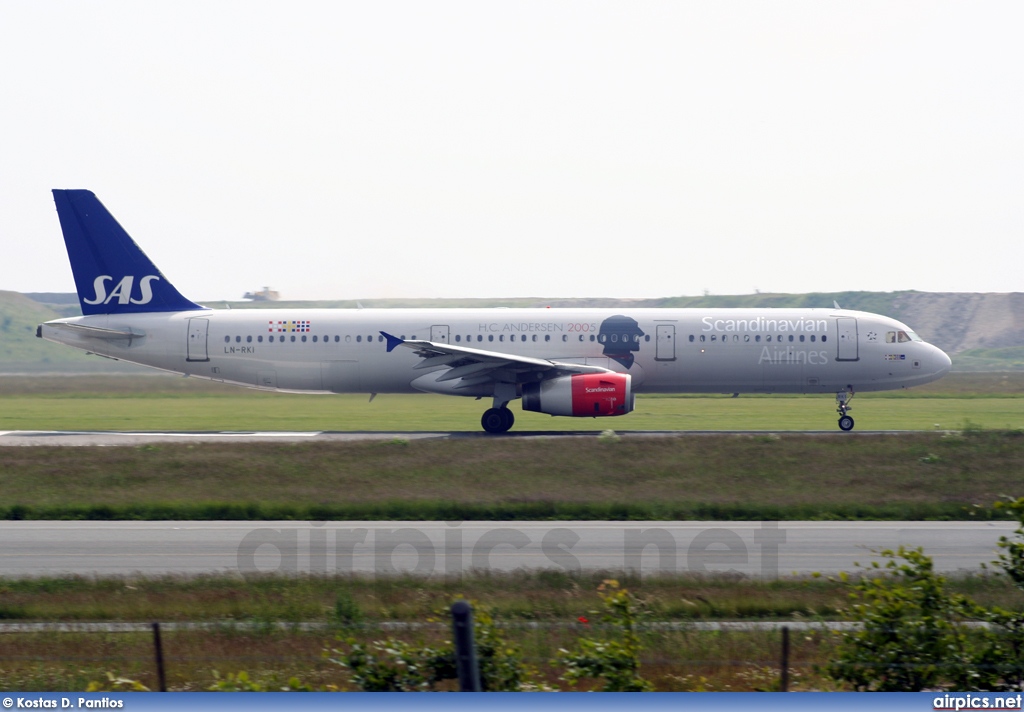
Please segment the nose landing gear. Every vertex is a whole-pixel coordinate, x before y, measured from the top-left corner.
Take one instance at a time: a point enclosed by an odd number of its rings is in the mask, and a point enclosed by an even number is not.
[[[849,431],[853,429],[854,425],[854,419],[846,413],[851,409],[850,403],[855,395],[852,386],[847,386],[847,390],[838,392],[836,395],[837,411],[840,416],[838,422],[839,428],[844,431]]]

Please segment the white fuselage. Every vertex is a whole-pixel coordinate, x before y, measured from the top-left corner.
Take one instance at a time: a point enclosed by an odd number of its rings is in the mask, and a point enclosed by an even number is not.
[[[816,393],[899,389],[934,381],[949,372],[950,360],[940,349],[920,340],[901,322],[871,313],[832,309],[621,309],[369,309],[353,310],[257,309],[99,315],[58,320],[41,325],[42,337],[106,356],[191,376],[269,390],[309,392],[360,393],[448,392],[424,376],[443,367],[422,369],[422,359],[409,349],[387,350],[382,331],[404,338],[570,363],[593,365],[630,374],[636,392]],[[133,338],[96,337],[84,329],[62,328],[62,323],[132,333]],[[606,326],[623,316],[636,327]],[[486,395],[473,391],[452,394]]]

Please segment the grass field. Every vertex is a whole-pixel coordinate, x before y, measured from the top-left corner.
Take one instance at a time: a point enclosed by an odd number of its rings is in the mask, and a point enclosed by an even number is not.
[[[169,691],[202,691],[241,671],[268,690],[287,688],[289,679],[295,677],[299,685],[319,690],[328,685],[340,691],[356,689],[347,672],[325,653],[349,647],[329,631],[313,632],[290,629],[238,630],[226,625],[210,631],[165,631],[162,635]],[[158,689],[151,634],[43,633],[0,636],[0,691],[84,691],[91,681],[107,681],[107,673],[141,682],[152,690]],[[780,633],[776,631],[720,632],[684,630],[663,632],[641,632],[641,673],[660,691],[737,691],[770,690],[779,684]],[[521,650],[521,660],[535,670],[534,679],[556,689],[584,691],[601,687],[596,681],[584,681],[574,689],[559,679],[566,669],[555,661],[560,648],[571,648],[580,636],[594,632],[581,625],[569,623],[563,626],[505,629],[505,639]],[[791,636],[791,690],[836,690],[836,685],[817,671],[828,662],[836,641],[829,632],[815,631]],[[370,629],[356,635],[362,643],[394,637],[411,644],[441,646],[451,636],[445,625],[434,628],[396,633]],[[456,690],[458,685],[452,680],[437,685],[440,690]],[[340,635],[347,638],[352,632],[343,630]]]
[[[988,507],[1003,494],[1019,494],[1024,462],[1024,375],[964,373],[917,392],[861,396],[853,410],[862,428],[921,430],[896,437],[788,434],[674,438],[560,439],[475,438],[458,440],[337,443],[203,443],[94,448],[0,448],[0,516],[14,518],[251,519],[821,519],[954,519],[989,515]],[[471,400],[426,396],[381,397],[369,404],[362,397],[290,396],[246,391],[188,379],[103,377],[69,379],[0,379],[0,429],[123,430],[475,430],[481,404]],[[622,418],[582,420],[524,414],[518,429],[779,430],[829,427],[834,422],[827,397],[650,397],[640,399],[638,412]]]
[[[507,640],[519,649],[520,658],[537,671],[535,679],[566,690],[557,651],[572,647],[578,637],[606,635],[596,590],[605,574],[572,575],[548,572],[439,578],[263,577],[243,580],[234,577],[24,580],[0,582],[0,616],[17,621],[193,622],[210,624],[208,628],[166,629],[162,635],[170,690],[204,690],[232,673],[245,670],[253,680],[279,688],[295,675],[303,685],[352,689],[347,672],[323,654],[330,649],[346,649],[346,638],[364,642],[392,637],[414,644],[442,645],[449,635],[446,610],[454,599],[465,597],[489,608]],[[713,620],[770,620],[811,622],[835,619],[847,601],[848,585],[824,578],[768,581],[688,575],[619,579],[632,592],[641,615],[641,672],[661,691],[774,689],[779,679],[779,630],[705,631],[685,627],[685,623]],[[0,635],[0,690],[81,690],[111,672],[156,688],[151,635],[143,633],[38,632]],[[832,657],[838,637],[821,629],[793,631],[790,663],[791,689],[836,689],[820,670]],[[951,579],[947,588],[983,604],[1019,608],[1019,591],[1000,577],[973,575]],[[382,627],[399,621],[421,626],[402,629]],[[288,626],[288,622],[321,624],[317,629]]]
[[[1024,374],[954,374],[932,386],[904,393],[863,394],[853,403],[859,429],[922,431],[898,436],[805,435],[799,430],[836,427],[830,397],[643,397],[629,417],[597,420],[559,419],[517,412],[517,430],[790,430],[794,433],[615,439],[532,439],[501,438],[347,443],[158,445],[98,448],[0,447],[0,517],[395,519],[635,518],[962,518],[991,516],[990,505],[1003,495],[1019,495],[1024,463]],[[388,637],[380,622],[435,620],[454,597],[465,596],[487,604],[509,625],[508,636],[547,683],[560,686],[556,652],[589,631],[577,619],[596,616],[599,574],[519,573],[458,579],[309,577],[0,580],[0,618],[11,620],[207,621],[220,623],[214,630],[168,631],[164,635],[170,689],[207,689],[227,673],[240,671],[278,688],[296,674],[304,685],[350,687],[346,672],[323,657],[324,650],[339,645],[334,632],[275,628],[274,621],[310,621],[339,626],[355,613],[359,624],[342,632],[367,640]],[[0,430],[476,430],[484,402],[429,396],[300,396],[259,393],[188,379],[158,377],[0,378]],[[824,579],[751,580],[728,577],[624,577],[653,622],[736,619],[814,620],[835,618],[846,602],[844,585]],[[32,633],[0,636],[0,690],[77,690],[113,671],[155,687],[151,638],[143,634]],[[660,690],[770,690],[778,681],[779,632],[645,631],[642,669]],[[819,671],[835,650],[835,635],[812,632],[793,635],[793,689],[832,689]],[[1020,608],[1017,590],[990,576],[955,578],[951,588],[984,603]],[[438,642],[446,634],[443,626],[397,633],[409,642]],[[267,625],[252,630],[232,626],[237,621]]]
[[[322,396],[267,393],[182,378],[97,376],[93,377],[0,377],[0,430],[141,430],[232,431],[244,430],[479,431],[479,419],[489,401],[429,395],[380,395],[370,403],[367,396],[344,395]],[[513,409],[517,419],[514,431],[693,430],[837,430],[835,409],[831,396],[649,396],[638,396],[636,411],[626,416],[610,418],[560,418]],[[1024,374],[954,374],[935,384],[905,392],[859,394],[851,412],[860,430],[954,430],[969,424],[990,429],[1024,429]]]
[[[573,575],[552,571],[444,578],[260,577],[245,580],[225,576],[143,579],[49,579],[0,582],[0,615],[12,621],[185,621],[215,624],[209,629],[163,631],[169,686],[173,689],[206,689],[226,674],[246,669],[251,677],[280,686],[295,674],[305,685],[351,687],[346,671],[323,657],[325,649],[345,647],[341,639],[375,640],[393,636],[417,644],[442,642],[448,634],[445,611],[452,601],[463,596],[486,606],[504,626],[505,635],[546,683],[565,688],[556,659],[559,647],[571,648],[578,635],[601,635],[601,605],[596,592],[604,574]],[[778,680],[779,631],[666,630],[658,624],[713,620],[817,621],[834,619],[847,602],[847,585],[825,578],[763,581],[718,576],[619,577],[635,596],[646,627],[642,632],[642,672],[661,690],[769,690]],[[155,687],[151,636],[146,634],[80,633],[25,633],[0,636],[0,690],[76,690],[112,671]],[[830,689],[835,686],[815,669],[829,661],[837,637],[825,631],[797,631],[792,637],[792,675],[795,689]],[[1017,608],[1020,593],[1002,578],[966,575],[950,581],[949,591],[966,594],[981,603]],[[381,628],[383,622],[429,623],[427,627],[395,631]],[[278,622],[322,623],[319,631],[279,626]]]
[[[478,520],[523,519],[957,519],[992,516],[988,507],[1004,494],[1020,494],[1020,476],[1024,469],[1024,436],[1018,431],[969,430],[963,434],[930,433],[852,437],[848,435],[726,435],[609,439],[580,438],[527,440],[518,438],[315,443],[177,444],[93,448],[13,447],[0,449],[0,486],[3,492],[2,516],[10,518],[169,519],[455,519]]]

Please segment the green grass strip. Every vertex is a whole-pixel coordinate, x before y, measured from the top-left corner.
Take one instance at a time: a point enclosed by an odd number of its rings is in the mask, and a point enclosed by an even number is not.
[[[986,520],[1008,519],[1005,513],[988,507],[969,507],[954,503],[926,503],[891,505],[782,505],[677,503],[597,503],[545,502],[476,504],[439,501],[394,502],[301,506],[295,505],[206,503],[198,504],[145,504],[121,506],[37,506],[15,505],[0,509],[0,517],[7,520],[169,520],[192,521],[230,520],[235,521],[421,521],[428,520],[497,521],[570,520],[593,521],[749,521],[772,520],[786,521],[863,520],[896,521],[951,521],[971,519]]]

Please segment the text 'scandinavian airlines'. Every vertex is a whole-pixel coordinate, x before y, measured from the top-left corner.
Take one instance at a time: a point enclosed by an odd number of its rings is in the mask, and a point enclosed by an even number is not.
[[[950,358],[899,321],[872,313],[835,309],[276,309],[212,310],[189,301],[175,289],[93,194],[85,190],[53,190],[84,316],[50,321],[40,325],[37,336],[101,355],[186,375],[266,390],[333,393],[431,393],[492,399],[492,406],[483,413],[482,426],[489,433],[504,433],[514,424],[510,402],[520,399],[524,410],[570,417],[621,416],[633,411],[635,393],[836,393],[841,430],[853,429],[848,400],[855,392],[899,389],[934,381],[950,371]]]

